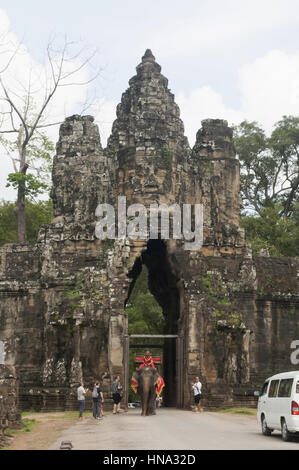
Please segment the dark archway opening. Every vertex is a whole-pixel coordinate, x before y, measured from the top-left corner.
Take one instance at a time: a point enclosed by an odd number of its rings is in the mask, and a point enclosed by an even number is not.
[[[180,306],[179,291],[177,287],[177,279],[171,268],[167,252],[167,248],[165,242],[160,239],[154,240],[152,239],[147,242],[147,247],[136,261],[129,275],[132,280],[127,299],[126,304],[131,306],[132,293],[138,278],[146,267],[148,289],[161,308],[163,321],[159,317],[155,317],[156,313],[152,314],[155,318],[155,325],[151,325],[152,319],[150,310],[148,313],[148,318],[142,318],[149,327],[145,326],[142,332],[140,329],[133,331],[131,328],[130,314],[128,315],[129,325],[129,333],[152,333],[164,335],[178,335],[178,323],[180,312]],[[165,387],[163,393],[163,402],[165,406],[173,407],[177,405],[177,372],[176,368],[177,356],[176,340],[173,338],[165,338],[160,339],[158,348],[161,348],[163,352],[163,362],[162,373],[165,383]],[[153,341],[143,339],[144,349],[145,350],[154,346]],[[130,343],[131,356],[133,353],[134,343]],[[140,307],[142,311],[142,301]]]

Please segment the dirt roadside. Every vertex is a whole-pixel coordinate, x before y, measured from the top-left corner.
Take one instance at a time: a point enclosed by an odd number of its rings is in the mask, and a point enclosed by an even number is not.
[[[24,432],[19,434],[15,434],[10,444],[4,448],[7,450],[47,450],[51,444],[57,440],[62,432],[73,425],[78,422],[78,418],[70,415],[70,413],[57,412],[55,413],[38,413],[26,414],[25,419],[32,419],[36,420],[36,424],[34,424],[30,432]],[[87,417],[91,413],[86,413]]]

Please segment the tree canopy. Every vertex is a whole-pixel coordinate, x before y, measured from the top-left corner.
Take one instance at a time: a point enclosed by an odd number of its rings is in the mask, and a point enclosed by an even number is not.
[[[294,211],[293,217],[281,217],[282,206],[278,205],[273,206],[263,209],[258,216],[254,215],[244,215],[241,219],[241,225],[245,230],[246,240],[251,244],[252,250],[254,255],[259,255],[263,249],[271,256],[279,256],[294,257],[299,256],[299,210]]]
[[[160,306],[148,289],[148,273],[147,268],[143,265],[142,270],[136,282],[125,310],[128,316],[129,328],[129,334],[146,334],[163,333],[164,325],[164,317]]]
[[[256,122],[244,121],[234,129],[234,143],[240,163],[241,193],[243,204],[243,209],[241,224],[245,229],[246,240],[251,243],[254,254],[258,255],[261,249],[266,250],[271,256],[298,256],[299,250],[299,117],[293,116],[283,116],[281,120],[277,122],[271,135],[267,137],[263,128]]]
[[[259,214],[266,208],[280,205],[280,215],[287,217],[291,217],[299,201],[299,117],[291,116],[284,116],[281,120],[276,123],[270,137],[266,136],[265,132],[257,122],[244,121],[234,129],[234,142],[241,169],[241,192],[244,208],[252,210]]]
[[[26,230],[28,243],[33,243],[36,241],[38,232],[41,226],[49,223],[53,217],[52,200],[40,201],[35,203],[28,201],[26,203],[26,211],[27,215],[26,220]],[[17,220],[15,216],[15,203],[7,201],[2,201],[0,204],[0,247],[6,243],[18,243]]]

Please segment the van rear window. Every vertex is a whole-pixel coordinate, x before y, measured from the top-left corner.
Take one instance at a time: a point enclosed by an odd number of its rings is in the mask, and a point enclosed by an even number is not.
[[[299,394],[299,381],[297,381],[296,386],[296,393]]]
[[[290,397],[291,395],[292,386],[293,382],[294,379],[282,379],[280,382],[278,393],[278,397]]]

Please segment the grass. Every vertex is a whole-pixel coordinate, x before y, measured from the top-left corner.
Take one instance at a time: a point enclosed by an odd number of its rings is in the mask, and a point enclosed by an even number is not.
[[[12,429],[8,428],[5,430],[5,434],[8,435],[14,435],[21,434],[25,433],[30,432],[33,430],[34,425],[38,423],[38,421],[34,419],[32,419],[24,418],[22,421],[24,425],[21,429]]]
[[[47,419],[68,419],[77,417],[78,411],[55,412],[40,412],[32,410],[33,411],[23,411],[22,414],[22,422],[26,421],[25,417],[34,415],[38,418],[38,414],[47,415]]]
[[[43,415],[47,414],[47,420],[73,419],[78,418],[78,410],[74,411],[70,411],[60,412],[52,412],[44,413],[46,412],[26,411],[22,412],[22,422],[24,426],[20,429],[14,429],[8,428],[5,430],[5,434],[10,436],[17,435],[30,432],[32,431],[35,425],[39,423],[38,416],[40,412]],[[84,414],[85,417],[89,417],[92,415],[92,411],[86,410]],[[110,411],[104,411],[104,415],[107,415],[113,413]],[[28,418],[26,416],[30,416],[33,415],[38,419]]]
[[[62,411],[58,412],[39,412],[35,411],[31,410],[33,411],[23,411],[22,414],[22,418],[23,422],[26,416],[30,416],[35,415],[38,420],[38,417],[39,413],[43,415],[48,415],[48,420],[67,419],[78,418],[78,410]],[[91,414],[92,416],[92,411],[88,409],[84,411],[84,416],[88,418]],[[112,411],[105,411],[104,409],[104,415],[107,415],[112,413]]]
[[[24,411],[21,413],[22,419],[27,416],[30,415],[37,413],[34,411]]]
[[[38,419],[27,418],[26,416],[34,415],[38,418],[38,412],[32,411],[23,411],[22,414],[22,422],[24,426],[20,429],[14,429],[8,428],[5,430],[5,434],[10,436],[17,435],[30,432],[32,431],[35,425],[39,423]],[[66,411],[68,412],[63,412],[58,415],[53,415],[53,413],[49,412],[49,420],[65,419],[78,418],[78,411]]]
[[[232,408],[219,409],[214,411],[221,413],[238,414],[239,414],[255,416],[256,414],[256,409],[252,408],[248,408],[244,407],[245,408],[230,407]]]

